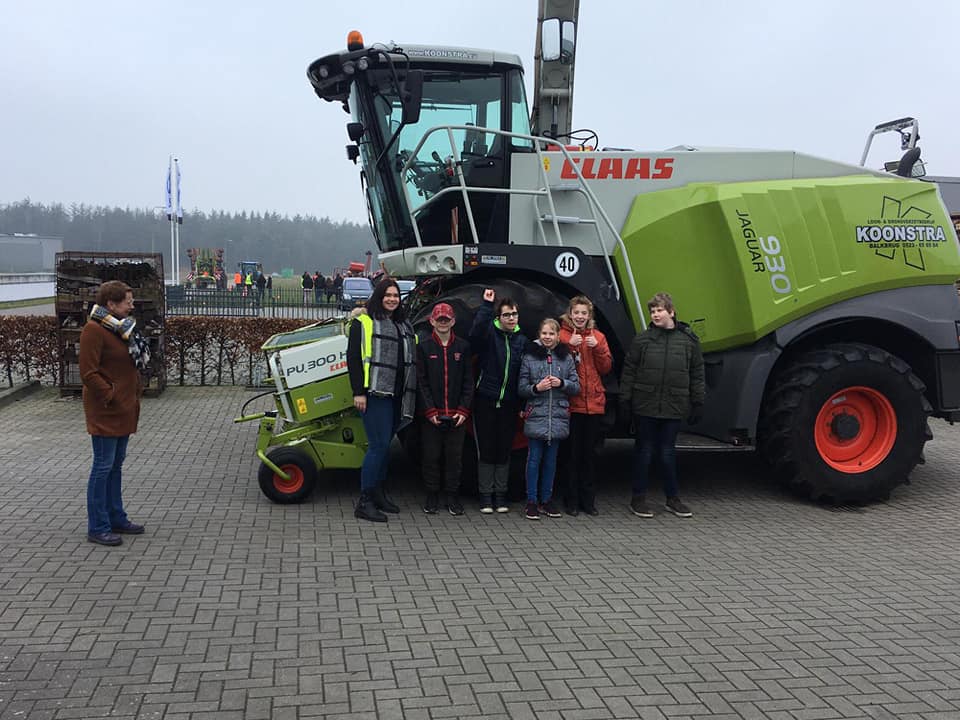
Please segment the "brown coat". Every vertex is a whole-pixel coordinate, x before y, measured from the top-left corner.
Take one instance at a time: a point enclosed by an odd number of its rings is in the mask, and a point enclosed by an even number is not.
[[[127,342],[97,322],[89,321],[83,327],[80,338],[79,365],[83,388],[83,403],[88,434],[110,437],[122,437],[136,432],[140,409],[141,387],[139,373],[129,352]]]

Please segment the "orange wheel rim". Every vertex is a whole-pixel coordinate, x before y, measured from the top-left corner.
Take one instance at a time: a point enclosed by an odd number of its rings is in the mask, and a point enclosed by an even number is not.
[[[276,490],[285,494],[291,494],[300,490],[304,484],[304,475],[301,468],[295,465],[284,465],[280,468],[290,476],[290,480],[285,480],[278,475],[273,474],[273,483]]]
[[[891,403],[884,394],[872,388],[861,386],[852,386],[833,394],[823,405],[817,415],[814,434],[815,444],[822,459],[832,468],[841,472],[852,474],[866,472],[883,462],[892,450],[897,436],[897,425],[896,414]]]

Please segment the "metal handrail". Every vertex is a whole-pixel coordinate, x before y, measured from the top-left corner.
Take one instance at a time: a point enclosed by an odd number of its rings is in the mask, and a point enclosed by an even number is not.
[[[436,132],[445,131],[450,144],[459,189],[463,197],[474,244],[478,244],[479,240],[468,195],[469,191],[513,195],[545,196],[550,204],[552,223],[559,245],[563,245],[555,205],[543,161],[542,145],[555,145],[569,163],[574,172],[581,192],[586,196],[595,220],[597,212],[616,241],[617,245],[623,255],[630,292],[639,312],[641,325],[645,328],[646,324],[638,291],[627,251],[621,236],[586,181],[568,149],[558,144],[555,138],[536,136],[471,125],[445,125],[431,128],[426,131],[400,170],[401,184],[418,247],[423,247],[416,216],[426,207],[442,195],[455,192],[457,188],[446,188],[435,194],[415,209],[408,189],[403,177],[409,170],[429,137]],[[462,167],[462,159],[453,134],[455,130],[487,134],[531,142],[537,155],[539,170],[543,186],[542,190],[530,190],[495,188],[484,188],[467,186]],[[603,246],[602,237],[597,226],[598,240],[617,299],[622,298],[609,255]]]

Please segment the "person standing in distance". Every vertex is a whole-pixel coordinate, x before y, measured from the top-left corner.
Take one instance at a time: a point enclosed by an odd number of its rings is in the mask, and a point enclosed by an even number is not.
[[[469,343],[453,333],[455,314],[451,305],[442,301],[433,307],[429,319],[432,331],[428,337],[422,338],[417,347],[418,392],[423,413],[420,429],[422,469],[427,495],[423,507],[425,513],[434,514],[438,511],[440,489],[444,491],[444,504],[451,515],[463,515],[464,509],[458,498],[461,477],[463,445],[474,392],[472,366]]]
[[[257,293],[258,303],[262,304],[265,290],[267,283],[267,279],[264,273],[261,271],[258,275],[256,279],[255,284],[257,289]]]
[[[520,364],[527,339],[520,330],[518,306],[511,298],[501,298],[495,305],[496,295],[493,289],[488,288],[483,291],[483,302],[476,313],[469,337],[472,350],[478,357],[479,373],[474,401],[474,435],[478,451],[478,483],[480,495],[481,513],[508,512],[507,497],[510,455],[518,418],[520,403],[517,391]]]
[[[704,365],[698,337],[686,324],[678,321],[671,296],[663,291],[647,302],[652,324],[634,338],[626,357],[620,384],[621,414],[632,416],[636,434],[634,479],[630,507],[633,514],[647,519],[654,516],[646,501],[650,465],[655,456],[660,459],[667,510],[680,517],[692,517],[692,511],[680,500],[677,474],[675,444],[682,418],[686,417],[688,425],[694,425],[701,419],[705,393]]]
[[[338,302],[342,293],[343,275],[338,271],[334,279],[334,288],[335,298]]]
[[[135,328],[135,321],[130,316],[134,307],[133,290],[121,281],[107,281],[100,286],[91,314],[81,332],[79,344],[79,367],[83,385],[82,396],[87,430],[92,439],[93,461],[87,487],[88,541],[113,547],[122,544],[121,534],[143,534],[144,526],[131,522],[125,511],[122,496],[122,469],[130,435],[136,432],[139,420],[141,391],[140,370],[146,370],[150,355],[148,346]]]
[[[305,270],[302,275],[300,283],[301,285],[303,296],[303,304],[308,306],[313,292],[313,284],[314,284],[312,276]]]

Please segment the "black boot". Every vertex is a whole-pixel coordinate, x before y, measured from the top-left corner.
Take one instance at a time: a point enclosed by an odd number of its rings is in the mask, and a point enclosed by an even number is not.
[[[400,512],[400,508],[388,497],[382,487],[377,487],[371,491],[371,497],[377,509],[389,513],[396,514]]]
[[[376,522],[387,522],[388,518],[376,506],[374,502],[370,491],[362,491],[355,509],[355,518]]]

